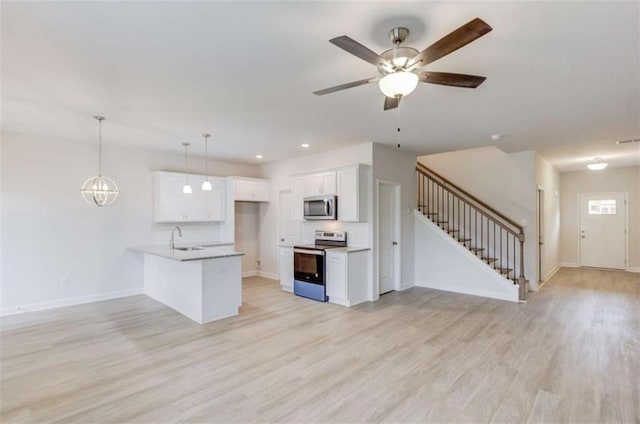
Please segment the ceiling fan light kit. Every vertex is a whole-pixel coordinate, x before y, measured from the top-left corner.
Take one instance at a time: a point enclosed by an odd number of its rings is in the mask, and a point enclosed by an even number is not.
[[[347,36],[341,36],[329,40],[332,44],[377,67],[379,76],[352,82],[314,92],[317,95],[323,95],[377,81],[380,89],[385,96],[384,110],[397,108],[402,97],[411,93],[417,86],[419,82],[467,88],[477,88],[486,78],[480,76],[440,72],[421,72],[420,70],[431,63],[455,51],[486,34],[493,29],[480,18],[476,18],[455,30],[420,52],[414,48],[401,45],[407,38],[410,33],[408,29],[404,27],[393,28],[389,33],[389,37],[394,47],[379,54]]]
[[[102,168],[101,164],[102,158],[102,137],[101,135],[102,121],[106,119],[102,116],[93,116],[99,122],[99,132],[98,175],[90,178],[85,181],[80,190],[83,199],[89,204],[101,207],[106,206],[114,202],[118,196],[119,192],[118,187],[115,182],[111,179],[102,175]]]
[[[405,96],[414,91],[418,84],[419,80],[418,76],[415,73],[403,71],[399,71],[387,75],[379,80],[379,88],[386,97],[395,98]]]

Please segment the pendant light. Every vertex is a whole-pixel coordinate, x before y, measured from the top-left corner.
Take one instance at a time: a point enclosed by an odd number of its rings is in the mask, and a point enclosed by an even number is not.
[[[188,164],[188,147],[191,143],[181,143],[184,147],[185,151],[185,184],[183,188],[183,193],[186,194],[190,194],[192,193],[192,189],[190,185],[189,185]]]
[[[101,160],[102,162],[102,136],[101,134],[102,122],[106,118],[102,116],[94,116],[99,125],[99,135],[98,140],[99,144],[98,155],[98,175],[90,178],[85,181],[80,190],[83,198],[89,204],[101,207],[108,205],[114,202],[118,195],[118,188],[115,182],[111,179],[102,175]]]
[[[206,133],[202,135],[204,139],[205,145],[205,180],[202,184],[202,187],[201,187],[203,191],[210,191],[212,190],[212,186],[210,182],[209,183],[208,166],[208,139],[211,135]]]

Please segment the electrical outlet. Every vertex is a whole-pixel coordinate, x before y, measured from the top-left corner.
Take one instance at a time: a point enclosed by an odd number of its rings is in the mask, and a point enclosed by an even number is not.
[[[256,261],[256,267],[259,268],[260,268],[261,264],[261,262],[258,258]]]

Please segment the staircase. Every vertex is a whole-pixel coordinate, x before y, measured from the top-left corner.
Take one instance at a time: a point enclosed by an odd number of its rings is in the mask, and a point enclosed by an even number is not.
[[[489,267],[506,279],[519,286],[518,295],[520,301],[526,301],[526,281],[524,273],[524,231],[523,227],[472,195],[419,163],[416,168],[417,182],[418,211],[479,258]]]

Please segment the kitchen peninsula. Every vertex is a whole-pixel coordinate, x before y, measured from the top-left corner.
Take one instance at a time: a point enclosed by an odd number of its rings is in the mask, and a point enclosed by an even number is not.
[[[144,293],[154,299],[166,305],[201,324],[237,315],[242,299],[241,257],[243,253],[232,251],[232,245],[186,246],[172,248],[168,246],[155,246],[131,247],[131,249],[144,253]]]

